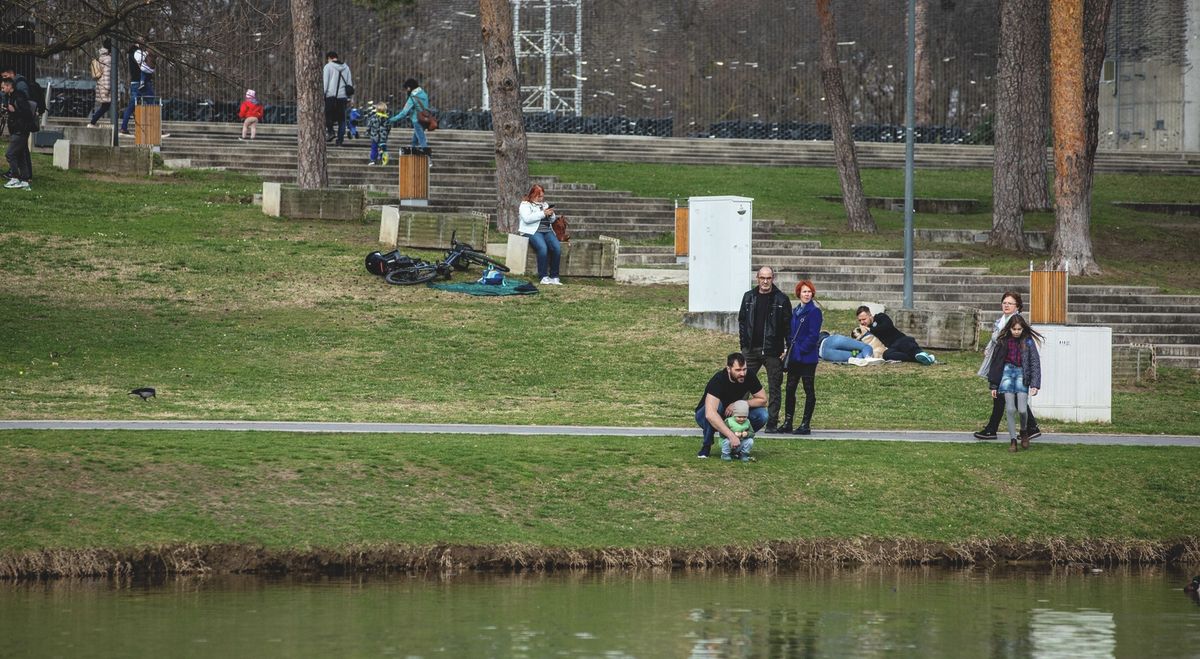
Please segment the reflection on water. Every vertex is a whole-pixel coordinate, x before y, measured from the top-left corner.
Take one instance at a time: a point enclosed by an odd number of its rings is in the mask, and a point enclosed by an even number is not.
[[[0,656],[124,657],[371,656],[428,657],[866,657],[919,656],[970,657],[1192,657],[1200,655],[1200,608],[1179,589],[1191,575],[1159,568],[1118,568],[1095,574],[1063,569],[1004,570],[873,567],[792,571],[583,572],[500,575],[372,575],[341,578],[183,577],[152,583],[93,580],[0,583]]]

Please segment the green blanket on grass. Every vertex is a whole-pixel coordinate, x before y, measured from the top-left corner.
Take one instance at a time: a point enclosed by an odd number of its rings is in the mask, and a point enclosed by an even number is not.
[[[531,283],[516,279],[505,279],[501,285],[484,284],[473,282],[458,282],[430,283],[428,287],[443,291],[463,293],[478,296],[498,296],[535,294],[540,291]]]

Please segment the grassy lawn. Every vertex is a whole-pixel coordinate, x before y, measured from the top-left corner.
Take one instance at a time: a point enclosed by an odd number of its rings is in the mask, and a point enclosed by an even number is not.
[[[631,190],[633,194],[684,199],[690,196],[736,194],[755,198],[755,217],[777,219],[820,230],[819,238],[826,247],[903,249],[903,212],[871,209],[880,233],[868,236],[846,232],[844,211],[840,203],[824,201],[819,197],[841,194],[835,168],[755,167],[556,162],[531,165],[532,174],[560,176],[564,181],[594,182],[601,188]],[[1161,286],[1169,292],[1200,294],[1200,264],[1191,249],[1200,239],[1200,223],[1195,218],[1158,215],[1114,207],[1112,201],[1200,202],[1200,187],[1191,176],[1100,174],[1095,177],[1092,223],[1095,255],[1105,272],[1099,276],[1072,280],[1078,283],[1141,284]],[[916,228],[972,228],[985,230],[991,228],[992,171],[972,169],[949,171],[916,171],[914,183],[916,197],[969,198],[981,200],[979,213],[960,215],[915,215]],[[1043,261],[1045,254],[998,252],[985,246],[918,243],[917,248],[948,250],[964,254],[962,265],[987,266],[994,274],[1025,275],[1030,260]],[[863,169],[863,186],[868,196],[904,197],[904,170]],[[1053,230],[1053,212],[1026,214],[1025,230]]]
[[[0,418],[230,419],[688,426],[703,383],[736,347],[736,338],[682,327],[687,291],[679,286],[629,287],[577,279],[533,297],[473,298],[419,288],[391,287],[365,272],[361,259],[375,247],[375,224],[285,221],[266,217],[248,201],[261,185],[251,178],[196,172],[133,181],[54,170],[39,156],[36,190],[6,194],[0,238]],[[257,543],[276,548],[332,547],[358,543],[522,543],[560,547],[714,546],[799,538],[904,538],[949,542],[976,538],[1168,540],[1188,536],[1200,523],[1192,450],[1167,448],[1041,446],[1015,457],[997,443],[952,446],[762,439],[754,465],[695,460],[696,439],[330,435],[193,432],[40,432],[0,431],[0,552],[41,548],[89,548],[164,543]],[[979,428],[991,405],[983,381],[974,376],[980,353],[943,353],[938,366],[897,365],[870,369],[820,366],[815,427],[969,430]],[[1200,434],[1200,381],[1194,372],[1165,369],[1153,386],[1115,391],[1113,425],[1043,422],[1044,430]],[[780,170],[758,170],[761,214],[824,222],[836,238],[837,209],[790,190]],[[984,174],[945,173],[947,194],[954,176],[984,191]],[[145,403],[126,392],[141,385],[158,387],[160,397]],[[850,312],[829,312],[828,326],[849,331]],[[599,177],[603,184],[663,195],[668,182],[652,190]],[[873,179],[871,193],[896,193]],[[1174,180],[1145,188],[1159,195]],[[894,218],[879,214],[893,234]]]
[[[380,544],[518,544],[559,548],[744,546],[776,540],[879,538],[944,542],[1012,538],[1049,542],[1101,539],[1172,541],[1200,527],[1200,485],[1194,477],[1194,449],[1176,448],[1038,446],[1014,457],[999,446],[812,441],[763,439],[756,444],[759,462],[747,464],[692,459],[695,441],[682,438],[503,437],[384,435],[300,435],[271,432],[0,432],[0,482],[4,483],[5,505],[0,507],[0,553],[49,548],[129,547],[174,543],[245,543],[281,550]]]

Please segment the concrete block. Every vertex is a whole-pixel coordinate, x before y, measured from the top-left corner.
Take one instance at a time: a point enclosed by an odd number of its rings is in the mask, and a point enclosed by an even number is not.
[[[269,216],[280,217],[280,200],[282,184],[273,182],[264,182],[262,196],[262,205],[263,213]]]
[[[914,236],[916,240],[929,242],[959,244],[971,244],[986,243],[991,233],[986,230],[954,229],[914,229]],[[1049,249],[1050,240],[1047,232],[1041,231],[1025,231],[1026,240],[1030,248],[1039,251],[1045,251]]]
[[[148,176],[153,172],[154,156],[149,147],[139,146],[118,147],[74,144],[65,139],[56,144],[56,153],[59,144],[67,143],[67,168],[77,170],[99,172],[116,175],[127,175]]]
[[[511,274],[518,275],[522,275],[526,273],[527,256],[528,248],[528,238],[515,234],[508,234],[505,264],[510,268]]]
[[[490,242],[485,245],[484,251],[487,255],[496,258],[505,258],[507,255],[507,242],[500,243]]]
[[[100,129],[88,128],[85,126],[64,126],[60,129],[64,132],[64,138],[74,144],[82,144],[98,146],[111,146],[113,135],[111,127],[107,127]]]
[[[719,332],[737,336],[739,331],[738,324],[738,312],[718,311],[707,311],[705,312],[686,312],[683,316],[683,324],[692,328]]]
[[[449,249],[452,236],[459,241],[479,248],[486,244],[488,235],[488,219],[486,215],[471,213],[435,213],[413,210],[408,207],[397,208],[398,224],[396,246],[430,249]]]
[[[70,151],[71,143],[67,140],[60,140],[53,146],[53,158],[52,163],[55,168],[66,170],[70,168]]]
[[[381,218],[379,236],[379,242],[384,245],[390,248],[395,248],[397,243],[399,233],[400,213],[399,207],[394,205],[384,205],[381,209]]]
[[[918,213],[937,214],[967,214],[977,212],[980,202],[976,199],[946,198],[922,198],[918,197],[913,199],[913,210]],[[865,201],[869,207],[903,212],[905,200],[903,197],[866,197]],[[844,199],[840,196],[821,196],[823,200],[841,203]]]
[[[575,239],[563,244],[560,265],[560,274],[565,277],[597,277],[610,278],[614,276],[619,241],[613,238],[602,238],[594,240]],[[536,273],[536,252],[532,249],[526,248],[525,262],[525,273]]]
[[[957,310],[921,310],[897,309],[890,314],[897,327],[902,331],[915,339],[921,347],[929,349],[977,350],[979,346],[979,309],[962,308]]]
[[[363,218],[366,203],[364,190],[343,188],[302,189],[296,186],[277,183],[265,182],[263,186],[263,213],[271,216],[298,219],[325,219],[358,221]]]
[[[689,280],[687,269],[663,268],[639,268],[619,267],[614,270],[614,280],[620,283],[634,285],[687,285]]]

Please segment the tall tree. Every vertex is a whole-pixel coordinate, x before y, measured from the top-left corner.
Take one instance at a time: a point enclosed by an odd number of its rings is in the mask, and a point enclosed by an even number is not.
[[[826,99],[826,107],[832,128],[836,163],[843,194],[843,203],[847,214],[848,228],[853,231],[874,233],[877,227],[867,206],[860,175],[852,133],[848,100],[845,93],[837,54],[836,27],[829,0],[815,0],[820,25],[821,77]]]
[[[324,121],[324,102],[322,84],[322,60],[316,32],[315,0],[290,0],[294,57],[294,70],[297,100],[297,154],[298,158],[297,183],[302,189],[316,189],[328,186]]]
[[[1016,53],[1019,74],[1017,92],[1023,108],[1018,128],[1018,136],[1020,167],[1019,182],[1021,193],[1021,209],[1028,211],[1033,210],[1044,211],[1052,208],[1049,192],[1049,171],[1046,154],[1046,148],[1049,131],[1048,91],[1049,65],[1048,0],[1021,0],[1027,7],[1020,17],[1020,30],[1024,35],[1022,47]]]
[[[1015,251],[1024,251],[1028,248],[1023,229],[1022,183],[1025,163],[1022,157],[1022,125],[1028,110],[1037,104],[1022,95],[1023,89],[1022,51],[1028,49],[1032,31],[1028,26],[1033,14],[1029,9],[1040,0],[1000,0],[1000,44],[997,63],[994,132],[993,197],[993,224],[988,243],[992,246]],[[1042,149],[1042,161],[1046,160]]]
[[[915,48],[914,111],[914,121],[917,126],[930,126],[934,123],[933,112],[933,82],[931,58],[929,47],[928,26],[929,0],[915,0],[915,19],[914,40]]]
[[[497,227],[500,232],[507,233],[514,231],[518,223],[517,212],[518,202],[525,193],[528,180],[527,141],[519,93],[519,83],[515,60],[512,9],[508,0],[480,0],[480,14],[484,55],[486,62],[488,91],[492,117],[496,161]]]
[[[1100,274],[1100,269],[1095,260],[1090,235],[1090,199],[1093,163],[1098,137],[1095,132],[1098,121],[1089,128],[1087,95],[1098,93],[1098,78],[1104,50],[1104,30],[1111,7],[1111,0],[1050,0],[1051,54],[1051,111],[1054,136],[1055,172],[1056,226],[1050,261],[1053,266],[1067,269],[1073,274]],[[1089,56],[1085,58],[1085,23],[1088,27]],[[1096,82],[1089,84],[1087,78],[1095,76]]]

